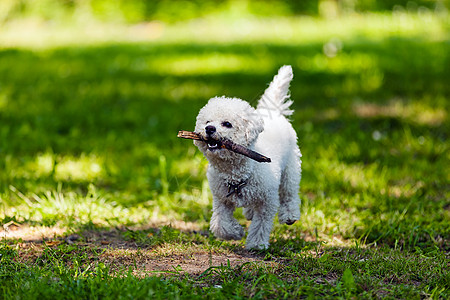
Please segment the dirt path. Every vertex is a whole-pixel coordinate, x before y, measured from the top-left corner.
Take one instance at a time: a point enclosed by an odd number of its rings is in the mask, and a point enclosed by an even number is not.
[[[232,250],[218,246],[213,250],[205,249],[205,245],[199,245],[195,243],[164,243],[154,246],[147,246],[143,244],[138,244],[132,240],[124,238],[124,231],[120,229],[94,230],[87,230],[71,234],[66,230],[56,227],[34,227],[16,224],[0,232],[0,236],[3,241],[13,241],[18,250],[19,255],[18,260],[24,263],[31,264],[48,259],[44,252],[53,251],[58,259],[63,261],[70,266],[74,257],[81,257],[86,267],[91,264],[102,262],[114,270],[133,268],[135,275],[176,274],[200,274],[209,268],[215,266],[229,266],[233,267],[252,262],[263,262],[262,257],[247,251],[238,246]],[[177,226],[186,228],[186,224],[180,224],[184,226]]]

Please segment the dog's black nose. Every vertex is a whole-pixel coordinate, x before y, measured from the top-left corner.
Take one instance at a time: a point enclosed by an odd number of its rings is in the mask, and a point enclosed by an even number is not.
[[[209,125],[205,127],[205,130],[207,135],[211,135],[216,132],[216,128],[213,126],[211,125]]]

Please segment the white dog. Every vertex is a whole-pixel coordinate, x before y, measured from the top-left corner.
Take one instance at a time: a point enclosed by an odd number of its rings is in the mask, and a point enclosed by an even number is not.
[[[279,223],[291,225],[300,217],[299,185],[301,177],[301,154],[298,146],[296,133],[286,117],[294,112],[288,108],[292,103],[288,94],[290,82],[293,78],[292,67],[283,65],[260,99],[256,110],[244,101],[236,98],[216,97],[211,99],[200,111],[197,117],[195,131],[209,142],[194,141],[195,145],[201,150],[209,162],[207,176],[213,196],[213,212],[209,227],[216,237],[223,239],[241,239],[244,235],[244,229],[232,215],[236,207],[244,207],[244,213],[247,219],[252,220],[246,242],[246,249],[266,249],[269,245],[269,238],[273,225],[273,219],[278,211]],[[257,162],[247,157],[220,147],[220,138],[225,138],[271,158],[271,163]]]

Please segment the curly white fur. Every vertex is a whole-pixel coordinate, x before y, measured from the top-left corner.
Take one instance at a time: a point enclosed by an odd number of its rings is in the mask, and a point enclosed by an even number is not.
[[[266,249],[269,245],[269,238],[273,225],[273,220],[277,212],[280,224],[291,224],[300,218],[299,184],[301,177],[301,154],[298,146],[296,133],[286,116],[293,113],[289,108],[292,103],[288,96],[290,82],[293,78],[292,67],[283,65],[268,87],[255,109],[246,102],[236,98],[216,97],[211,99],[200,111],[197,117],[195,131],[209,139],[227,138],[238,144],[242,145],[271,158],[271,163],[260,163],[244,156],[225,149],[217,148],[200,141],[193,141],[209,161],[207,175],[213,196],[213,211],[209,229],[220,239],[241,239],[244,235],[244,229],[232,215],[236,207],[243,207],[246,218],[252,221],[249,230],[246,243],[246,249]]]

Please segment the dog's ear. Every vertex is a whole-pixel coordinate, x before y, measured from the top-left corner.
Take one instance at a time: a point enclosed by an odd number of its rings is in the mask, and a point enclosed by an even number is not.
[[[252,108],[251,110],[247,112],[247,118],[245,119],[246,127],[247,127],[246,134],[246,138],[248,145],[253,144],[256,139],[260,133],[264,130],[264,122],[260,115],[257,112],[257,111]]]

